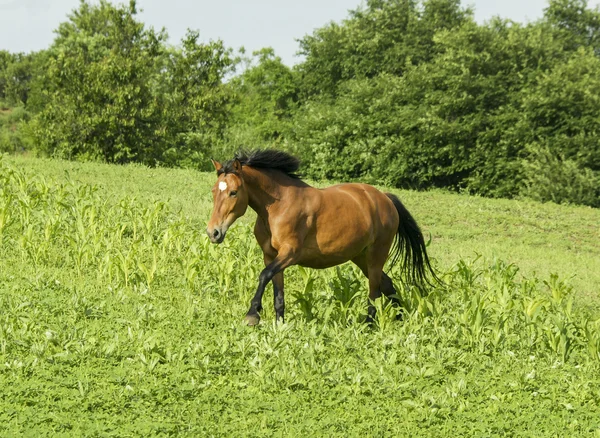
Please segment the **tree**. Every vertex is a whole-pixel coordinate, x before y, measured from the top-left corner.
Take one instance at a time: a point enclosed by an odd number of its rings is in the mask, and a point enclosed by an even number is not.
[[[6,98],[7,78],[7,71],[9,67],[14,61],[14,56],[9,52],[5,50],[0,50],[0,100],[4,100]]]
[[[134,18],[137,12],[135,1],[131,1],[128,6],[114,6],[103,0],[96,6],[83,1],[69,17],[69,21],[61,24],[57,31],[57,36],[49,51],[45,86],[49,101],[34,120],[33,129],[41,150],[50,155],[67,158],[94,159],[120,163],[132,161],[154,164],[160,160],[161,147],[165,134],[165,127],[160,116],[162,108],[161,97],[154,95],[152,87],[157,81],[157,60],[161,55],[166,34],[148,30]]]
[[[4,70],[3,76],[0,80],[0,98],[4,98],[10,106],[29,105],[29,101],[33,96],[33,107],[35,107],[39,98],[40,88],[40,78],[45,60],[46,53],[43,51],[26,54],[20,53],[11,55],[4,69],[1,68],[2,61],[0,60],[0,71]]]
[[[137,9],[135,0],[126,5],[115,6],[105,0],[101,0],[99,4],[93,5],[84,1],[57,30],[57,37],[49,50],[44,86],[47,97],[43,110],[33,119],[32,127],[41,151],[49,155],[69,158],[102,160],[115,163],[140,162],[149,165],[194,165],[205,158],[213,140],[222,133],[228,114],[228,97],[222,82],[233,63],[222,43],[198,44],[198,33],[190,32],[182,42],[182,48],[166,46],[166,32],[148,29],[136,19]]]
[[[384,73],[401,76],[410,65],[417,65],[430,60],[436,55],[436,47],[433,41],[434,33],[444,29],[452,29],[471,19],[471,10],[460,8],[460,0],[427,0],[420,2],[413,0],[367,0],[365,7],[351,12],[350,17],[341,24],[332,23],[299,40],[302,55],[307,59],[297,67],[302,79],[302,93],[307,97],[318,95],[335,96],[339,84],[344,81],[372,77]]]
[[[246,60],[246,67],[244,71],[230,81],[230,85],[236,95],[236,103],[233,109],[233,116],[230,128],[230,136],[243,133],[247,142],[256,143],[270,143],[279,141],[287,131],[292,116],[297,106],[298,92],[296,77],[292,69],[285,65],[272,48],[265,48],[253,53],[253,58]]]
[[[558,34],[564,43],[564,48],[570,51],[574,51],[581,47],[590,47],[594,49],[597,55],[600,55],[600,12],[597,8],[593,10],[589,8],[587,0],[550,0],[549,5],[544,12],[544,18],[549,23],[558,31]]]
[[[303,100],[294,120],[292,142],[308,164],[308,174],[314,178],[358,179],[411,188],[442,187],[467,190],[489,196],[514,196],[525,194],[543,200],[566,201],[598,205],[600,149],[599,127],[598,36],[600,11],[588,9],[586,0],[552,0],[543,20],[525,25],[496,18],[480,26],[455,1],[433,0],[422,2],[379,0],[372,1],[341,24],[328,25],[300,42],[308,59],[297,68],[302,78]]]
[[[235,62],[231,55],[231,50],[224,47],[222,41],[212,41],[207,44],[199,43],[199,32],[189,31],[181,43],[181,48],[175,48],[168,51],[158,92],[165,98],[167,111],[164,116],[168,121],[168,126],[173,138],[164,156],[165,163],[171,165],[210,166],[209,154],[213,147],[222,137],[230,117],[233,94],[231,88],[224,84],[224,77],[233,71]]]

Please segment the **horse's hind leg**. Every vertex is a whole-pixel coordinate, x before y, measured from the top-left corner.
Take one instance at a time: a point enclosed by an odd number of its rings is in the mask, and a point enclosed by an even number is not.
[[[355,258],[351,260],[358,266],[368,279],[369,283],[369,297],[370,301],[368,311],[367,322],[373,322],[376,313],[376,309],[372,302],[380,297],[383,289],[387,292],[389,292],[389,285],[386,281],[382,281],[384,276],[388,278],[383,272],[383,266],[388,253],[385,252],[386,257],[381,257],[381,251],[374,251],[374,247],[372,246]],[[385,289],[381,287],[385,285]]]
[[[370,302],[369,302],[367,322],[371,324],[374,320],[376,312],[376,309],[373,303],[376,299],[381,297],[381,281],[383,272],[382,269],[383,266],[379,266],[379,264],[368,264],[369,296]]]
[[[388,298],[390,299],[394,306],[398,307],[400,310],[396,318],[398,320],[402,319],[402,308],[401,303],[397,295],[397,292],[390,277],[384,272],[382,274],[381,289],[382,293]]]
[[[276,316],[276,321],[284,322],[284,312],[285,308],[284,295],[284,275],[283,271],[278,273],[273,277],[272,281],[274,292],[274,308]]]
[[[401,308],[401,303],[397,296],[397,292],[390,277],[383,271],[383,269],[393,242],[393,235],[389,238],[385,239],[381,238],[372,245],[367,248],[360,254],[352,260],[369,280],[369,297],[371,301],[369,305],[367,322],[372,322],[376,312],[372,302],[383,294],[390,299],[395,306]],[[401,319],[402,315],[401,310],[396,319]]]

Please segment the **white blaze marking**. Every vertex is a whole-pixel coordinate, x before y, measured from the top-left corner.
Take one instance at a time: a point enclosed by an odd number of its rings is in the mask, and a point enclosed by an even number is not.
[[[227,188],[227,183],[223,181],[221,181],[218,186],[220,190],[221,191],[225,191]]]

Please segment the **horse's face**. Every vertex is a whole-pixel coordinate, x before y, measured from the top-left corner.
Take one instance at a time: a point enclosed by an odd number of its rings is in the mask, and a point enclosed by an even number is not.
[[[234,163],[235,173],[218,173],[222,166],[221,164],[213,160],[213,163],[217,171],[218,177],[217,181],[212,188],[213,198],[214,204],[212,214],[207,226],[207,233],[212,243],[221,243],[224,239],[228,228],[240,217],[245,213],[248,206],[248,194],[242,176],[241,165],[237,159]]]

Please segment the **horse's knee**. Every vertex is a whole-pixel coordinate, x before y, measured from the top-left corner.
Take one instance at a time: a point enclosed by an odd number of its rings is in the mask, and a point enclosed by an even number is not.
[[[268,267],[264,269],[260,272],[259,279],[259,284],[263,287],[264,287],[271,281],[275,274],[275,273],[272,268]]]

